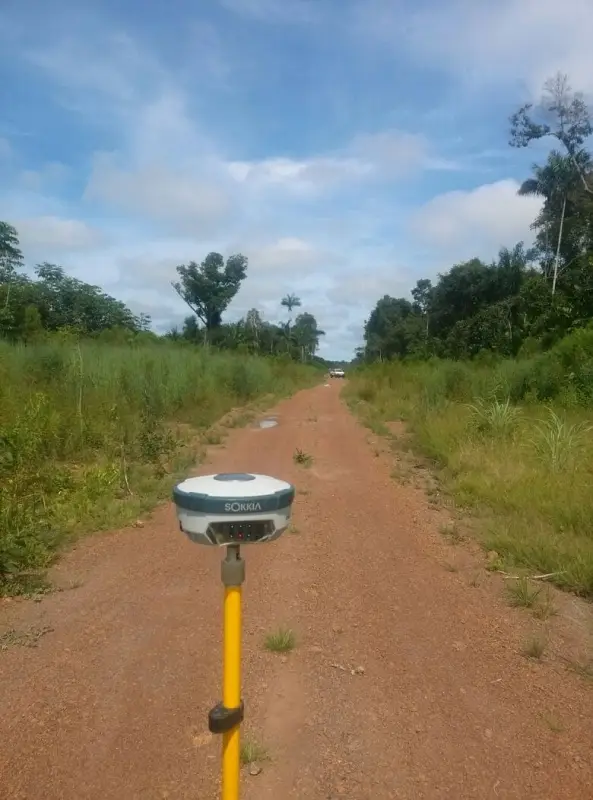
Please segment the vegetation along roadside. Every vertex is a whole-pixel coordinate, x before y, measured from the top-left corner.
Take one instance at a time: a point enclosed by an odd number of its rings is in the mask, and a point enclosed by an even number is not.
[[[254,308],[239,322],[224,324],[221,317],[246,276],[247,258],[232,255],[225,264],[220,254],[210,253],[202,263],[178,267],[180,282],[173,286],[192,310],[181,331],[175,328],[160,336],[150,330],[150,319],[136,314],[100,289],[67,276],[62,268],[48,264],[37,265],[34,278],[25,269],[15,228],[0,222],[0,594],[28,592],[44,586],[43,572],[63,546],[83,532],[130,523],[168,494],[176,477],[200,456],[200,444],[217,443],[221,434],[207,429],[230,410],[271,400],[319,380],[326,365],[314,356],[321,332],[313,316],[305,312],[285,323],[267,323]],[[300,305],[300,299],[291,294],[278,303],[290,313]],[[245,422],[248,416],[237,414],[231,424]]]
[[[503,250],[492,265],[477,259],[454,265],[434,282],[422,278],[412,291],[412,300],[383,296],[366,322],[362,346],[346,392],[349,400],[375,430],[392,420],[406,420],[416,447],[440,466],[442,481],[459,507],[470,509],[479,520],[479,536],[484,545],[511,565],[547,575],[559,586],[589,598],[593,597],[593,254],[593,161],[586,145],[593,131],[590,114],[581,95],[572,91],[565,76],[559,75],[547,82],[540,105],[525,105],[510,118],[511,146],[526,147],[535,141],[549,140],[558,146],[520,187],[520,194],[535,193],[542,198],[542,208],[534,222],[535,246],[527,251],[521,243]]]

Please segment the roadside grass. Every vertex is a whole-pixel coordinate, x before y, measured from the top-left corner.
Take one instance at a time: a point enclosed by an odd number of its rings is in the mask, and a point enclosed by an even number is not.
[[[41,628],[31,628],[26,631],[18,631],[14,629],[10,629],[0,635],[0,651],[5,650],[12,646],[37,647],[41,638],[45,635],[53,631],[53,628],[49,626],[44,626]]]
[[[29,346],[15,346],[0,342],[0,595],[29,592],[62,547],[84,532],[124,526],[153,509],[159,501],[169,496],[174,481],[203,455],[203,445],[221,442],[221,424],[211,430],[211,425],[234,409],[223,427],[242,425],[250,418],[249,406],[265,404],[319,380],[317,370],[286,360],[212,351],[166,343],[152,345],[122,346],[72,340]]]
[[[343,394],[353,409],[371,429],[385,428],[388,422],[404,420],[410,429],[412,445],[439,471],[440,483],[458,507],[475,516],[478,537],[486,550],[496,552],[506,567],[547,575],[555,585],[590,599],[593,595],[593,417],[589,400],[558,380],[557,395],[541,402],[537,394],[551,394],[546,387],[550,377],[539,365],[536,378],[525,379],[527,367],[523,362],[500,362],[497,366],[436,361],[405,365],[398,361],[353,370]]]
[[[294,633],[291,629],[281,628],[268,634],[265,638],[265,647],[268,651],[278,653],[284,653],[292,651],[296,644],[296,638]]]
[[[459,530],[455,522],[456,521],[449,521],[442,524],[439,529],[442,536],[452,544],[459,544],[465,541],[465,537]]]
[[[311,466],[313,462],[313,457],[298,447],[293,454],[293,459],[294,463],[303,466],[307,468]]]
[[[541,587],[534,587],[526,577],[522,576],[515,580],[508,581],[506,588],[508,598],[511,606],[526,608],[533,608],[537,602],[541,592]]]
[[[533,609],[533,616],[540,620],[546,620],[557,615],[558,614],[558,610],[554,604],[553,598],[548,586],[547,592],[542,599],[540,595],[540,599]]]
[[[240,760],[243,765],[247,765],[270,760],[270,757],[268,749],[258,741],[252,738],[247,738],[241,743],[240,754]]]
[[[550,713],[543,713],[539,716],[552,732],[559,734],[565,732],[565,727],[561,720],[554,714]]]
[[[588,662],[584,663],[572,661],[568,665],[570,669],[583,678],[589,681],[593,681],[593,662]]]
[[[545,639],[542,635],[538,634],[529,638],[524,644],[522,650],[524,656],[534,660],[540,660],[543,656],[545,652],[547,644]]]

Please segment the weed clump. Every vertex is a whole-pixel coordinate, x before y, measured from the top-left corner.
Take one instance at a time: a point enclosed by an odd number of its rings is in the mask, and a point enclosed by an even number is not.
[[[495,398],[488,401],[481,399],[469,406],[472,424],[478,432],[498,438],[506,438],[513,434],[517,428],[521,415],[520,409],[512,406],[508,397],[504,402]]]
[[[282,653],[289,652],[294,649],[296,642],[296,638],[294,633],[291,629],[281,628],[267,635],[265,639],[265,648],[271,652]]]
[[[510,604],[515,607],[532,608],[538,599],[541,591],[541,587],[533,587],[525,577],[521,577],[516,580],[510,581],[507,585],[507,592]]]
[[[313,457],[298,447],[293,454],[293,459],[294,463],[306,467],[310,467],[313,462]]]
[[[587,436],[593,431],[593,426],[583,421],[570,423],[555,412],[552,408],[548,408],[548,419],[538,422],[535,427],[535,434],[531,439],[531,443],[538,458],[553,472],[557,473],[575,465],[578,458],[585,448]]]

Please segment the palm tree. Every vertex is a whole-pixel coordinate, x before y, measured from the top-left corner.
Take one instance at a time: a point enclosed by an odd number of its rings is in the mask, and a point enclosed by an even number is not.
[[[536,164],[533,165],[534,176],[524,181],[518,190],[518,194],[522,196],[537,195],[545,198],[546,207],[552,218],[560,211],[559,231],[554,262],[552,289],[552,296],[555,293],[559,268],[561,248],[568,197],[577,184],[578,178],[573,164],[569,156],[565,156],[554,150],[549,155],[547,163],[543,167]]]
[[[299,297],[292,293],[288,293],[281,301],[281,306],[286,307],[291,316],[293,309],[301,306],[301,301]],[[289,315],[288,326],[289,330],[292,319]]]

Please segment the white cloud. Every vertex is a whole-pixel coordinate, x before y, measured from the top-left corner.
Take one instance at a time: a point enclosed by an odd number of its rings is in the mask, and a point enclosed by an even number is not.
[[[451,0],[446,3],[433,3],[410,14],[391,0],[373,0],[358,6],[354,21],[355,29],[392,48],[395,42],[424,64],[436,65],[448,71],[454,71],[459,78],[470,85],[498,82],[502,79],[515,83],[525,81],[529,90],[538,98],[544,81],[558,70],[568,73],[575,87],[587,91],[593,91],[593,57],[591,47],[591,31],[593,27],[593,6],[589,0],[501,0]]]
[[[411,229],[422,241],[449,254],[456,253],[458,258],[475,256],[488,257],[494,255],[502,245],[513,245],[517,240],[531,241],[533,235],[530,231],[530,226],[540,210],[542,201],[536,197],[521,197],[517,195],[519,184],[514,180],[508,179],[477,187],[468,191],[454,191],[436,196],[411,216]]]
[[[363,134],[356,136],[351,146],[352,152],[360,159],[367,162],[374,167],[375,171],[384,175],[388,178],[398,174],[405,173],[418,167],[422,167],[429,170],[448,170],[458,168],[455,163],[434,154],[432,145],[424,135],[395,130],[385,130],[375,134]]]
[[[209,227],[230,220],[231,213],[240,214],[240,207],[248,214],[256,201],[264,204],[294,197],[304,198],[348,184],[366,180],[394,180],[421,169],[450,169],[454,165],[431,154],[430,145],[424,137],[404,132],[390,131],[357,137],[342,152],[300,160],[281,157],[273,157],[258,161],[226,161],[202,142],[186,116],[182,99],[178,93],[175,102],[167,94],[144,109],[129,135],[131,145],[126,155],[127,169],[120,168],[115,154],[97,154],[84,196],[88,200],[98,200],[134,213],[144,213],[152,218],[172,222],[181,230]],[[194,154],[201,151],[199,159]]]
[[[209,230],[223,222],[230,212],[232,201],[224,185],[202,174],[155,163],[132,169],[119,169],[115,164],[113,157],[107,154],[101,154],[95,157],[93,169],[83,196],[86,200],[99,201],[134,214],[142,214],[150,218],[170,222],[177,230],[198,232],[202,230]]]
[[[312,302],[318,302],[332,282],[330,270],[344,264],[344,256],[340,253],[328,251],[315,242],[296,237],[286,236],[266,242],[250,242],[248,238],[236,240],[235,244],[224,249],[226,253],[241,252],[249,258],[247,278],[229,311],[236,315],[242,315],[251,307],[258,307],[268,319],[279,319],[283,313],[279,301],[288,292],[296,293],[309,308]]]
[[[272,273],[277,279],[281,274],[299,277],[322,267],[329,257],[310,243],[297,237],[284,237],[264,246],[252,248],[248,246],[243,248],[236,248],[245,251],[258,275],[263,272]]]
[[[25,255],[41,254],[45,252],[77,251],[86,250],[97,247],[101,243],[103,236],[102,232],[81,221],[72,219],[65,219],[54,216],[43,216],[34,218],[16,219],[13,223],[19,234],[21,245]]]
[[[274,157],[258,162],[229,162],[228,167],[229,174],[237,181],[256,187],[274,186],[300,192],[310,192],[332,186],[341,181],[365,177],[371,170],[370,165],[353,158],[321,157],[300,161],[288,158]]]
[[[49,162],[39,169],[34,170],[28,169],[22,170],[18,177],[18,183],[25,191],[40,192],[47,187],[65,180],[70,174],[70,169],[63,164],[58,162]]]
[[[157,161],[179,165],[212,148],[209,138],[205,136],[188,112],[188,95],[177,76],[168,70],[148,51],[142,48],[127,34],[111,32],[100,27],[95,31],[79,32],[77,37],[67,36],[48,45],[44,42],[27,50],[25,56],[27,61],[40,69],[44,78],[50,80],[56,100],[66,111],[79,113],[85,123],[94,125],[101,133],[117,140],[119,150],[124,152],[129,163],[136,165]],[[199,44],[204,32],[194,25],[192,31]]]
[[[423,169],[454,169],[454,164],[433,154],[430,143],[424,136],[396,130],[390,130],[372,134],[358,135],[346,148],[331,154],[300,160],[277,157],[251,162],[229,162],[227,169],[236,181],[256,187],[280,187],[299,194],[310,194],[321,190],[334,188],[344,183],[369,179],[388,181],[406,176],[415,171]]]
[[[361,315],[367,314],[379,298],[386,294],[393,296],[406,296],[411,288],[406,269],[395,264],[391,266],[375,266],[371,275],[360,270],[336,280],[334,285],[328,294],[331,301],[345,306],[356,307],[360,310]]]
[[[63,91],[68,91],[67,99],[80,109],[91,113],[94,103],[107,101],[114,111],[121,112],[140,103],[164,82],[165,74],[159,65],[126,34],[103,31],[95,26],[93,31],[90,23],[85,30],[79,30],[77,36],[65,34],[48,45],[45,39],[41,45],[28,47],[23,55],[29,62],[37,67]]]
[[[148,231],[128,232],[124,239],[106,248],[97,250],[87,262],[87,267],[95,273],[103,272],[105,266],[110,265],[109,284],[114,292],[117,286],[128,295],[133,295],[141,285],[145,291],[153,292],[157,299],[168,306],[180,307],[177,297],[170,284],[177,278],[175,267],[193,260],[200,262],[208,251],[219,249],[218,242],[178,236],[160,237],[153,235]]]

